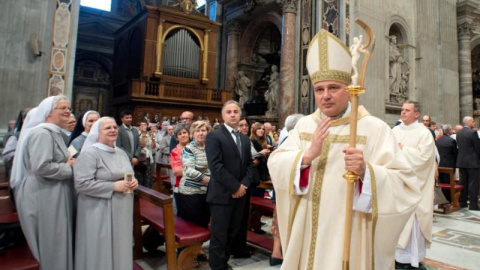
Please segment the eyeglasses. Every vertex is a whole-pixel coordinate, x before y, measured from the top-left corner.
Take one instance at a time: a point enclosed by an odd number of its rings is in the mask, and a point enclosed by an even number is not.
[[[118,126],[110,126],[102,129],[103,130],[107,130],[108,131],[113,130],[117,130],[118,128]]]
[[[66,110],[70,111],[73,110],[69,107],[61,107],[59,108],[53,108],[55,109],[63,111],[68,111]]]
[[[179,119],[181,120],[192,120],[192,118],[186,117],[182,118]]]

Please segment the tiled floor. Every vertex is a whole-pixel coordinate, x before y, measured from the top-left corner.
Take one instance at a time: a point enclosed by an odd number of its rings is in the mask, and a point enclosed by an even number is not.
[[[474,212],[466,209],[462,209],[448,215],[435,214],[433,228],[433,242],[431,248],[427,250],[427,258],[423,261],[428,270],[480,270],[480,212]],[[273,267],[269,266],[269,253],[259,249],[255,249],[254,255],[248,259],[230,259],[229,262],[234,269],[241,270],[259,270],[280,269],[280,266]],[[149,257],[136,261],[145,269],[167,269],[164,255],[156,257]],[[271,219],[264,217],[263,220],[268,224],[264,230],[268,230]],[[209,269],[207,263],[202,263],[199,270]],[[204,252],[208,253],[208,242],[203,245]]]
[[[465,208],[447,215],[435,214],[433,228],[433,242],[431,248],[427,250],[427,258],[424,262],[429,270],[480,270],[480,212],[470,211]],[[269,253],[259,249],[255,249],[254,255],[248,259],[231,259],[229,262],[235,270],[261,270],[280,269],[280,266],[273,267],[269,266]],[[137,261],[145,270],[156,269],[167,269],[166,265],[165,256],[156,256],[146,257]],[[271,218],[265,217],[263,219],[267,224],[264,230],[268,231],[271,222]],[[3,166],[0,166],[0,182],[5,182],[4,175]],[[209,269],[208,263],[202,263],[199,270]],[[203,246],[204,252],[208,253],[208,241]]]

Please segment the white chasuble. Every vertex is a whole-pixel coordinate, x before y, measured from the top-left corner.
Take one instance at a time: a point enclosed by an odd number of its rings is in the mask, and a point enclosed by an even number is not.
[[[341,150],[348,147],[350,129],[348,112],[342,118],[333,121],[329,130],[330,134],[324,143],[322,154],[313,161],[310,168],[308,193],[301,195],[294,195],[294,179],[304,151],[310,146],[314,131],[324,116],[318,111],[299,120],[296,126],[289,134],[288,138],[277,150],[272,153],[268,161],[269,170],[277,195],[276,203],[280,235],[284,259],[282,269],[334,270],[342,268],[342,260],[346,196],[346,182],[342,176],[345,172],[344,155]],[[420,200],[420,193],[415,175],[397,145],[390,127],[382,121],[371,115],[360,105],[357,138],[357,148],[362,149],[371,181],[371,213],[353,211],[350,265],[350,270],[393,269],[395,249],[401,232]],[[359,191],[358,182],[354,188]]]
[[[429,247],[432,240],[432,231],[434,199],[435,169],[435,144],[430,131],[421,123],[416,122],[407,126],[403,124],[396,126],[393,130],[398,143],[404,144],[402,150],[407,160],[414,170],[418,180],[417,184],[420,189],[422,194],[420,203],[414,213],[410,218],[402,233],[398,244],[400,249],[405,249],[410,239],[414,217],[416,217],[422,234],[426,240],[426,246]]]

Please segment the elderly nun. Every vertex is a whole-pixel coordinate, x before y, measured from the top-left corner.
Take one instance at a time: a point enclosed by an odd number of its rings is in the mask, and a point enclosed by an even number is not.
[[[34,257],[39,261],[40,269],[57,270],[66,270],[73,269],[73,234],[74,204],[73,169],[74,159],[70,156],[63,138],[62,129],[67,123],[71,114],[69,101],[64,95],[47,97],[37,107],[29,112],[22,128],[14,161],[10,184],[14,192],[17,209],[22,229]]]
[[[75,187],[78,192],[78,200],[75,254],[75,270],[92,269],[113,270],[132,269],[133,259],[132,255],[133,207],[133,195],[131,191],[137,189],[138,185],[137,179],[132,178],[130,182],[124,179],[126,173],[133,176],[133,170],[127,154],[121,149],[115,146],[118,133],[118,128],[113,118],[107,117],[102,117],[94,123],[86,139],[79,156],[74,166],[74,173]]]

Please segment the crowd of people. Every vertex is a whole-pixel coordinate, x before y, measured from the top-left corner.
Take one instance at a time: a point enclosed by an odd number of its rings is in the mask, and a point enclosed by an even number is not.
[[[12,124],[3,157],[12,157],[7,161],[11,188],[25,236],[35,258],[40,262],[42,269],[130,269],[132,262],[131,244],[132,240],[133,191],[139,184],[152,189],[155,179],[151,174],[156,172],[154,166],[158,161],[171,164],[173,190],[176,215],[215,232],[222,231],[220,237],[212,238],[211,255],[199,254],[198,261],[209,261],[213,268],[226,265],[225,252],[233,239],[239,248],[232,253],[236,257],[243,258],[251,256],[246,247],[246,232],[248,220],[248,202],[243,192],[238,192],[233,182],[234,197],[219,189],[218,178],[224,179],[224,172],[219,172],[219,160],[208,155],[207,139],[214,126],[218,131],[229,124],[237,131],[240,121],[243,127],[238,134],[245,151],[241,156],[248,159],[239,166],[234,165],[237,174],[243,175],[248,171],[243,185],[250,195],[260,179],[270,180],[266,161],[271,152],[278,146],[278,136],[270,123],[252,123],[252,132],[246,119],[239,119],[240,108],[237,102],[231,101],[226,106],[235,107],[235,119],[227,118],[223,109],[225,125],[220,125],[217,119],[213,124],[204,120],[193,121],[193,112],[184,111],[177,122],[175,117],[169,120],[153,123],[144,118],[135,128],[131,111],[122,111],[119,116],[120,126],[112,117],[102,117],[97,111],[87,111],[76,120],[71,111],[68,99],[61,95],[47,98],[32,110],[21,111],[18,125]],[[230,216],[238,216],[241,226],[232,231],[231,222],[224,223],[224,208],[212,205],[222,206],[231,200],[241,198],[239,208],[242,215],[230,211]],[[210,178],[217,176],[216,184],[210,184]],[[215,194],[207,198],[208,189],[217,191],[208,193]],[[244,230],[241,237],[236,236],[239,230]],[[221,241],[218,247],[214,238]],[[228,146],[225,151],[233,153]],[[263,190],[258,196],[264,197]],[[231,159],[234,163],[239,157]],[[218,224],[223,226],[213,229]]]
[[[18,121],[9,123],[10,130],[3,156],[10,176],[10,185],[23,232],[34,257],[38,260],[42,269],[132,269],[133,191],[140,185],[153,189],[157,163],[170,163],[175,215],[212,231],[208,254],[198,253],[196,264],[207,260],[211,269],[230,269],[229,257],[246,258],[253,254],[247,247],[247,226],[249,219],[249,203],[251,196],[265,197],[265,191],[256,188],[260,181],[272,180],[275,190],[274,194],[268,194],[276,203],[272,227],[274,242],[270,265],[282,264],[282,269],[340,269],[345,261],[343,254],[344,222],[348,207],[345,200],[347,185],[342,176],[347,170],[355,175],[352,236],[350,243],[353,251],[347,260],[352,269],[425,269],[421,263],[431,242],[435,181],[449,181],[437,173],[438,166],[459,169],[461,185],[465,187],[460,198],[460,205],[474,211],[478,210],[478,169],[480,165],[480,141],[473,118],[467,115],[458,126],[442,125],[441,131],[436,129],[428,115],[418,122],[421,111],[419,102],[407,101],[403,104],[399,124],[392,129],[383,121],[369,114],[363,106],[358,106],[356,147],[349,147],[351,112],[350,96],[345,87],[351,83],[351,56],[343,43],[323,29],[312,40],[307,56],[307,64],[313,86],[317,111],[307,116],[297,114],[287,117],[284,129],[278,129],[270,123],[248,122],[238,102],[229,99],[221,109],[223,125],[216,118],[214,123],[186,111],[177,117],[159,119],[157,114],[151,122],[148,113],[135,128],[131,111],[121,111],[119,126],[112,117],[102,117],[97,111],[88,111],[76,120],[71,111],[67,97],[60,95],[46,98],[37,107],[20,112]],[[320,63],[318,54],[322,51],[335,55]],[[333,78],[329,60],[347,64],[337,66]]]

